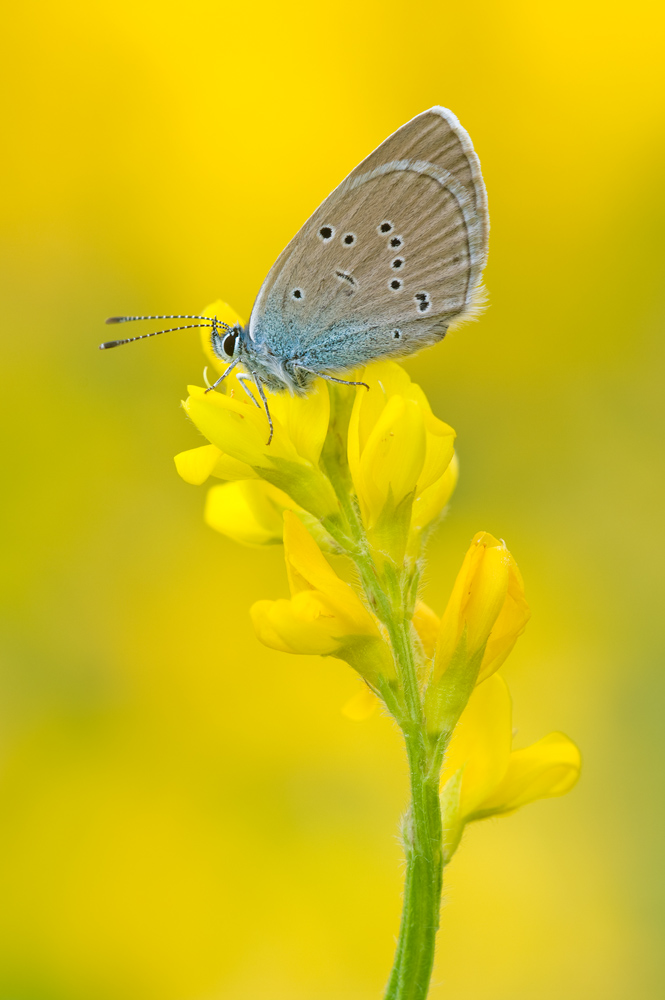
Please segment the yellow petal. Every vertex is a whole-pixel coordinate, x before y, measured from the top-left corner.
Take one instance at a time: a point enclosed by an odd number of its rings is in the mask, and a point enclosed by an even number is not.
[[[259,638],[266,644],[275,648],[295,653],[334,655],[347,662],[371,683],[376,683],[380,676],[392,678],[395,674],[393,657],[374,620],[353,590],[336,575],[297,516],[288,509],[284,511],[284,534],[285,554],[292,597],[289,601],[259,602],[251,612]]]
[[[365,721],[371,717],[375,712],[378,706],[378,701],[377,697],[367,685],[363,684],[360,690],[345,703],[341,710],[343,715],[351,720],[360,722]]]
[[[420,410],[420,402],[409,396],[410,379],[404,370],[392,362],[378,362],[367,367],[362,376],[371,391],[358,389],[350,420],[348,436],[348,461],[365,524],[372,528],[381,514],[390,494],[395,505],[415,487],[424,461],[426,448],[423,416]]]
[[[471,654],[485,644],[504,604],[508,589],[510,556],[505,546],[485,532],[478,544],[484,548],[483,558],[479,563],[468,598],[465,604],[465,618],[467,630],[467,649]]]
[[[327,384],[324,380],[318,379],[306,397],[291,396],[290,393],[269,394],[269,405],[273,419],[277,418],[280,422],[298,454],[309,461],[314,465],[318,464],[323,445],[328,429],[330,414],[330,398]]]
[[[304,591],[294,596],[290,601],[275,601],[270,615],[270,619],[275,630],[285,644],[294,652],[303,654],[326,655],[334,654],[339,648],[339,638],[342,628],[335,614],[335,609],[330,607],[325,595],[312,591]]]
[[[218,459],[213,468],[211,474],[217,478],[229,481],[253,479],[258,479],[259,477],[256,471],[250,466],[226,454],[220,452]]]
[[[286,601],[280,602],[265,600],[254,602],[250,609],[250,614],[255,631],[260,641],[270,648],[285,652],[294,652],[281,637],[273,621],[274,617],[279,624],[280,617],[279,610],[275,611],[275,605],[290,603]]]
[[[249,609],[258,638],[267,646],[287,652],[300,654],[323,655],[335,654],[340,645],[333,633],[336,629],[336,620],[317,593],[310,591],[296,595],[292,600],[258,601]]]
[[[440,621],[439,616],[424,602],[419,599],[416,603],[413,619],[413,624],[420,640],[426,657],[430,658],[434,655],[438,633],[440,626]]]
[[[454,451],[455,431],[450,426],[433,415],[428,399],[420,386],[412,383],[409,388],[408,396],[416,402],[422,414],[426,433],[426,453],[417,486],[417,493],[420,494],[434,483],[438,481],[448,467],[453,457]]]
[[[379,636],[379,632],[374,620],[352,588],[338,577],[301,521],[291,510],[284,510],[284,540],[287,571],[291,593],[295,596],[306,591],[316,591],[324,595],[334,609],[335,617],[338,623],[338,635],[350,634]]]
[[[415,402],[394,394],[388,401],[367,440],[360,462],[360,476],[355,485],[366,517],[367,527],[373,526],[379,518],[389,498],[395,507],[408,494],[415,490],[425,457],[426,442],[423,418],[419,408]]]
[[[204,436],[226,454],[251,466],[258,467],[272,466],[272,457],[281,457],[298,462],[298,457],[279,421],[274,421],[275,431],[272,443],[268,446],[268,423],[264,412],[253,405],[250,400],[227,396],[217,392],[207,393],[199,387],[189,386],[190,397],[182,404],[184,409]]]
[[[200,485],[206,481],[210,475],[227,480],[254,479],[258,478],[257,473],[249,466],[223,453],[214,445],[205,445],[177,454],[174,459],[178,473],[185,481],[194,485]]]
[[[512,556],[508,552],[508,586],[505,601],[493,627],[486,647],[478,677],[478,684],[501,666],[511,651],[518,638],[523,632],[530,617],[530,610],[525,599],[523,581],[518,568]]]
[[[262,480],[248,480],[217,485],[208,490],[204,517],[207,524],[215,530],[240,543],[254,546],[281,543],[283,527],[283,509],[291,502],[287,496]]]
[[[325,590],[331,587],[336,588],[341,581],[323,555],[313,538],[297,517],[284,510],[284,539],[287,574],[292,595],[304,590]]]
[[[414,536],[419,535],[421,531],[439,516],[449,501],[457,483],[459,474],[459,465],[456,454],[454,452],[452,458],[443,474],[432,484],[416,496],[412,510],[411,531]]]
[[[504,778],[487,798],[478,805],[481,812],[490,811],[495,814],[509,812],[537,799],[563,795],[573,787],[580,775],[581,759],[579,748],[563,733],[553,732],[526,748],[512,752]],[[491,681],[486,681],[478,690],[482,690]]]
[[[441,779],[441,788],[462,767],[460,813],[464,818],[476,812],[504,778],[509,763],[511,744],[511,702],[508,690],[502,678],[495,674],[474,690],[453,734],[447,754]]]
[[[361,378],[370,388],[369,392],[361,387],[357,390],[352,419],[354,427],[353,434],[350,429],[349,439],[357,458],[361,456],[372,431],[390,397],[396,394],[405,394],[410,384],[410,379],[406,371],[394,362],[377,362],[366,367]]]
[[[479,532],[473,539],[457,578],[442,620],[438,642],[434,677],[439,678],[449,664],[463,634],[466,633],[466,654],[469,659],[485,645],[504,605],[508,591],[511,569],[511,556],[504,544],[486,532]]]
[[[462,566],[459,571],[444,613],[437,642],[435,676],[440,676],[450,663],[464,630],[465,620],[464,614],[465,602],[468,598],[478,566],[483,556],[483,548],[477,544],[483,533],[478,533],[474,538],[465,556]]]
[[[175,456],[174,460],[178,474],[187,482],[193,485],[200,485],[208,479],[221,453],[219,449],[213,445],[206,445],[182,452]]]

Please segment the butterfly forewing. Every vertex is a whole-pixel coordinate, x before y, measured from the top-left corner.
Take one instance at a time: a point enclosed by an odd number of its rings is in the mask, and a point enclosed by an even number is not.
[[[251,315],[250,334],[257,344],[265,344],[274,355],[325,371],[350,369],[378,356],[407,354],[437,340],[450,322],[470,308],[484,266],[487,248],[487,216],[480,167],[467,135],[450,113],[435,108],[406,124],[364,160],[317,210],[283,252],[268,275]]]

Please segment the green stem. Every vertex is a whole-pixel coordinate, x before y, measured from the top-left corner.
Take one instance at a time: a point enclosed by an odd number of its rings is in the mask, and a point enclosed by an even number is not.
[[[385,994],[385,1000],[423,1000],[427,997],[433,966],[441,900],[443,868],[441,811],[439,796],[439,777],[442,755],[439,747],[433,747],[428,739],[417,677],[410,621],[393,613],[386,622],[404,695],[405,719],[399,720],[404,735],[410,773],[411,803],[404,825],[404,841],[406,864],[402,918],[393,968]]]
[[[413,574],[405,579],[401,590],[382,578],[377,571],[362,523],[345,481],[331,461],[328,471],[353,538],[352,548],[340,540],[355,563],[360,574],[367,599],[388,633],[394,656],[399,690],[396,697],[389,688],[382,694],[403,732],[410,772],[411,800],[403,831],[406,865],[402,917],[394,963],[384,1000],[426,1000],[433,967],[441,901],[443,867],[441,810],[438,789],[442,752],[428,740],[422,700],[418,680],[411,622]]]
[[[441,815],[437,779],[428,778],[428,756],[419,732],[404,732],[410,771],[412,801],[405,825],[404,840],[406,855],[406,870],[402,918],[394,964],[385,995],[385,1000],[423,1000],[427,997],[433,966],[441,900],[443,864]]]

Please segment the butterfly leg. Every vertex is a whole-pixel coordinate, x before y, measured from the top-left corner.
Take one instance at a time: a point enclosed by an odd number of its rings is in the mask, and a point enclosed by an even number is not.
[[[274,428],[266,396],[259,377],[256,372],[251,372],[253,380],[263,404],[269,425],[269,437],[266,445],[270,445],[274,432]]]
[[[252,402],[260,409],[260,405],[246,383],[246,381],[254,382],[252,376],[248,373],[241,373],[236,376],[237,380],[240,384]]]
[[[205,392],[206,394],[216,388],[230,373],[236,366],[239,363],[240,359],[238,358],[231,363],[220,377],[211,385],[206,388]]]
[[[328,381],[351,386],[364,386],[369,391],[370,387],[367,383],[360,381],[355,381],[343,380],[323,373],[317,372],[299,365],[296,365],[300,369]]]

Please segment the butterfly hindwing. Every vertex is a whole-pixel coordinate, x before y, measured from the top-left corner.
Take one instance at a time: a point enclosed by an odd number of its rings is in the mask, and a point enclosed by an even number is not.
[[[376,357],[408,354],[442,337],[448,324],[470,309],[486,260],[488,227],[484,187],[477,158],[469,139],[450,112],[434,108],[407,123],[366,158],[321,205],[275,262],[256,301],[250,324],[250,335],[257,345],[265,344],[275,356],[324,371],[351,369]]]

